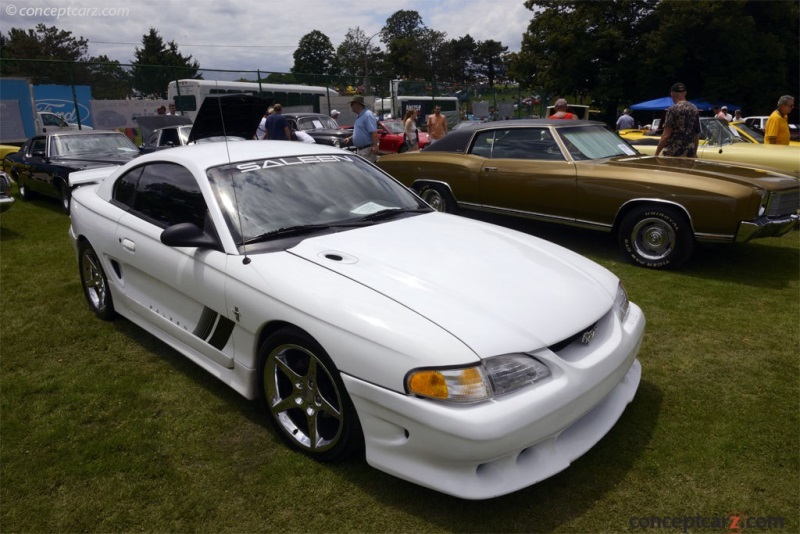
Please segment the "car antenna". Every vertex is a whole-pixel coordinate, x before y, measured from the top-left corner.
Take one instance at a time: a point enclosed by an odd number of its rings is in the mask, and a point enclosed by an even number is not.
[[[247,245],[244,239],[242,222],[241,217],[241,213],[238,206],[238,201],[236,188],[234,183],[234,174],[232,171],[232,160],[229,148],[229,142],[222,109],[222,97],[218,97],[217,100],[220,119],[225,147],[229,164],[229,173],[233,192],[234,202],[236,209],[238,224],[242,238],[242,244],[244,255],[242,262],[244,265],[248,265],[252,262],[247,253]]]

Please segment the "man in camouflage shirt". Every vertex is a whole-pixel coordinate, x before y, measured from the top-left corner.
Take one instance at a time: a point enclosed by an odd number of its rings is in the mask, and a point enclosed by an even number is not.
[[[667,109],[664,130],[656,150],[656,157],[662,153],[666,156],[691,157],[697,157],[697,149],[700,130],[698,109],[691,103],[686,100],[686,86],[682,83],[675,83],[671,88],[671,97],[675,104]]]

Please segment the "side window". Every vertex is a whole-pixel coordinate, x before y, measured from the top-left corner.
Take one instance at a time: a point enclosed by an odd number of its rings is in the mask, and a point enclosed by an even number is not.
[[[167,128],[162,131],[161,139],[159,143],[160,146],[180,146],[180,142],[176,128]]]
[[[133,170],[119,179],[114,189],[114,200],[131,208],[131,211],[163,228],[180,223],[189,222],[203,229],[207,207],[196,180],[189,170],[179,165],[166,163],[154,163]]]
[[[545,128],[527,128],[525,129],[511,129],[507,131],[495,141],[492,154],[493,159],[501,158],[510,159],[541,160],[561,160],[565,159],[549,129]]]
[[[481,132],[476,136],[470,153],[479,156],[486,158],[491,158],[492,148],[494,140],[495,130],[489,130],[487,131]]]
[[[44,153],[46,149],[46,142],[45,138],[37,138],[32,141],[30,148],[30,155],[32,155],[36,152],[40,152]]]
[[[114,187],[113,196],[113,200],[123,208],[128,210],[132,209],[137,183],[144,167],[139,167],[133,169],[118,179]]]

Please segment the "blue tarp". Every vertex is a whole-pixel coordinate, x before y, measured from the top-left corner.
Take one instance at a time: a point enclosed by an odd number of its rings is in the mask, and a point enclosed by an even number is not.
[[[644,110],[661,111],[673,105],[673,101],[671,97],[668,96],[657,99],[639,103],[635,104],[630,107],[631,110]]]
[[[630,107],[631,110],[638,110],[643,111],[647,110],[654,111],[661,111],[673,105],[672,98],[668,96],[661,98],[635,104]],[[720,101],[711,102],[701,98],[690,100],[700,111],[711,111],[715,107],[727,106],[729,113],[737,109],[741,109],[741,106]]]

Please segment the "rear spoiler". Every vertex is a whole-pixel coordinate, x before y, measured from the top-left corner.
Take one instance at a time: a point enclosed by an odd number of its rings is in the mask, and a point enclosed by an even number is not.
[[[69,183],[71,188],[89,184],[102,182],[105,178],[109,176],[119,169],[119,166],[105,166],[79,171],[73,172],[69,174]]]

